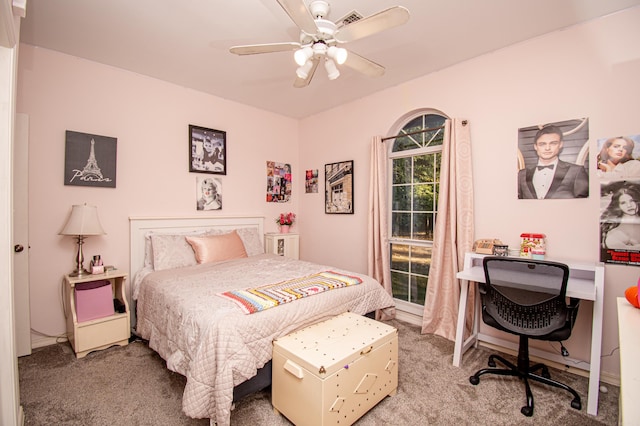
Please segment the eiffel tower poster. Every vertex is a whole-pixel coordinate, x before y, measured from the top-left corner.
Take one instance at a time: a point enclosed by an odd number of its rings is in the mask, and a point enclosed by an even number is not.
[[[116,181],[117,138],[89,134],[72,131],[66,131],[65,160],[65,185],[104,187],[116,188]]]

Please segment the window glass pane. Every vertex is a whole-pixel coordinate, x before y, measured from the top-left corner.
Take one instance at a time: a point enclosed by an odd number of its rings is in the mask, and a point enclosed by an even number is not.
[[[430,212],[434,210],[434,196],[435,184],[422,184],[420,185],[415,185],[413,188],[413,210],[416,211]]]
[[[411,156],[406,158],[393,159],[393,184],[402,184],[411,183]]]
[[[402,210],[409,211],[411,208],[411,187],[407,185],[401,186],[394,186],[393,189],[392,201],[393,203],[393,210]]]
[[[411,285],[410,302],[422,305],[424,305],[427,283],[427,278],[419,276],[411,276]]]
[[[391,272],[392,289],[392,293],[393,297],[405,301],[409,301],[409,297],[408,290],[409,292],[408,280],[409,276],[407,274],[395,272]]]
[[[428,276],[431,262],[432,249],[429,247],[415,246],[411,246],[411,270],[412,274],[418,274]]]
[[[391,244],[391,269],[394,270],[409,272],[409,246],[404,244]]]
[[[435,130],[431,130],[424,133],[425,141],[423,146],[437,146],[442,145],[444,129],[440,127]]]
[[[407,133],[422,130],[424,127],[424,115],[415,118],[410,121],[403,127],[402,132]]]
[[[398,213],[394,212],[392,215],[392,237],[405,238],[411,238],[411,213]]]
[[[435,158],[435,154],[425,154],[427,155],[414,156],[414,171],[413,176],[414,182],[418,183],[423,182],[433,182],[435,177],[435,163],[434,165]]]
[[[413,239],[429,241],[433,239],[433,235],[434,223],[433,224],[434,215],[430,213],[413,213]]]
[[[392,152],[398,152],[420,148],[422,145],[416,139],[415,135],[408,136],[404,136],[396,138],[393,145]]]
[[[427,128],[426,129],[439,127],[444,125],[446,118],[440,115],[436,114],[427,114],[423,116],[424,122],[424,128]]]

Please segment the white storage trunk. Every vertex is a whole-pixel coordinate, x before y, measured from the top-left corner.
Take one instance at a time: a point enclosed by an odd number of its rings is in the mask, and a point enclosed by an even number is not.
[[[398,383],[398,345],[397,330],[393,327],[357,314],[345,313],[323,322],[305,328],[276,340],[273,347],[272,401],[275,411],[281,413],[296,425],[350,425],[388,395],[394,396]]]

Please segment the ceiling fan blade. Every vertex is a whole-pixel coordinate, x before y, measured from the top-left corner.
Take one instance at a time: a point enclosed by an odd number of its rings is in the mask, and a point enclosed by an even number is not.
[[[304,32],[309,35],[314,35],[318,30],[313,17],[306,5],[302,0],[277,0],[280,5],[285,11],[293,22]]]
[[[319,58],[316,58],[312,59],[313,64],[312,67],[309,72],[306,79],[303,79],[296,76],[296,78],[294,82],[294,87],[297,88],[303,88],[309,85],[310,82],[313,77],[318,66],[320,61]]]
[[[401,6],[396,6],[377,13],[338,29],[334,37],[338,42],[343,43],[363,38],[371,35],[406,23],[409,19],[409,11],[405,8]]]
[[[300,43],[292,42],[285,42],[281,43],[276,43],[260,44],[239,46],[235,46],[230,48],[230,52],[239,55],[248,55],[257,54],[278,52],[287,51],[292,51],[300,48]]]
[[[385,72],[385,68],[382,66],[349,50],[347,58],[344,64],[349,67],[366,75],[373,77],[378,77],[382,76]]]

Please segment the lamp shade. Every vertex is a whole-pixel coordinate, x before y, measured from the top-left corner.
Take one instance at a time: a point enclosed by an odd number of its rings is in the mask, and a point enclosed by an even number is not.
[[[300,67],[296,70],[296,74],[298,78],[305,79],[308,77],[310,72],[313,67],[313,62],[311,61],[307,61],[304,65]]]
[[[330,46],[327,51],[327,55],[331,58],[334,59],[337,64],[340,65],[344,64],[346,60],[348,55],[348,51],[347,50],[343,48],[339,48],[335,46]]]
[[[294,59],[296,63],[300,66],[303,66],[307,61],[309,59],[313,56],[313,50],[309,45],[298,50],[294,53]]]
[[[340,73],[336,66],[335,62],[331,59],[327,58],[325,61],[325,69],[326,69],[329,80],[334,80],[339,77]]]
[[[96,207],[85,204],[83,205],[73,205],[71,213],[64,227],[59,235],[75,236],[98,235],[105,234],[99,220]]]

